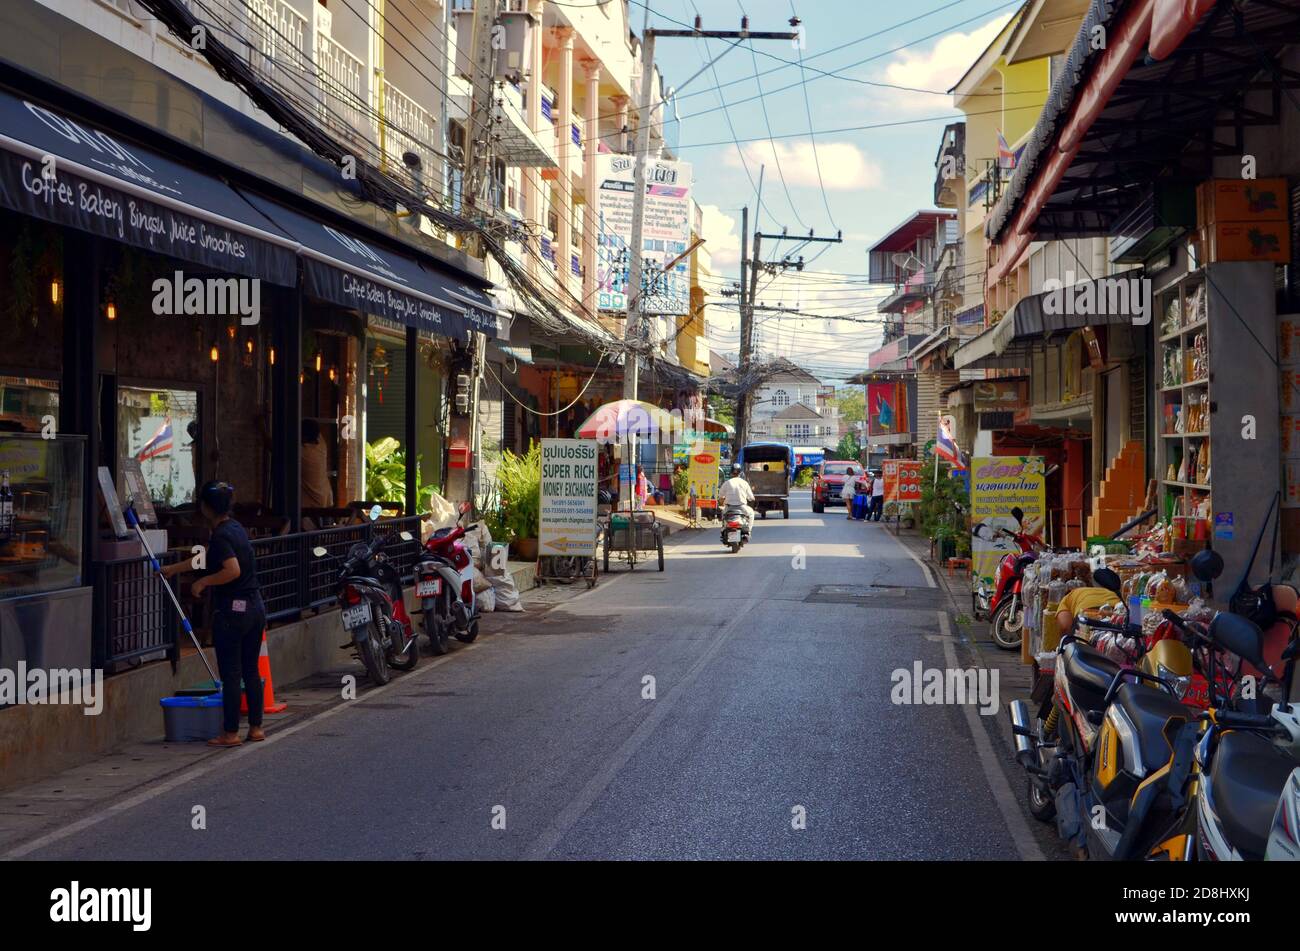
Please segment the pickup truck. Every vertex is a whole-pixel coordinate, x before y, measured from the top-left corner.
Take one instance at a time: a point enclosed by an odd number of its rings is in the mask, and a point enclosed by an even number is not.
[[[864,470],[864,465],[853,461],[841,461],[827,460],[820,465],[814,476],[811,488],[811,500],[813,513],[822,513],[827,505],[838,505],[844,503],[840,496],[849,468],[853,468],[855,475],[860,476]]]

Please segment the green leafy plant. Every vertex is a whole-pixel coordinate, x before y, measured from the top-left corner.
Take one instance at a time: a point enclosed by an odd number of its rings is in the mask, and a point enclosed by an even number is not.
[[[944,538],[953,539],[959,554],[964,540],[965,547],[969,552],[969,498],[963,480],[950,478],[946,466],[935,482],[935,462],[933,457],[923,464],[921,472],[922,497],[920,503],[914,503],[920,529],[926,536],[937,541]]]
[[[689,473],[685,467],[674,472],[672,476],[672,487],[676,497],[680,500],[684,500],[688,497],[690,480],[689,479]]]
[[[848,460],[858,460],[862,451],[855,433],[846,433],[841,439],[837,445],[836,450],[836,458]]]
[[[407,466],[405,452],[395,437],[383,437],[365,446],[366,469],[366,498],[372,501],[406,503],[406,474]],[[429,510],[432,495],[440,490],[436,484],[428,484],[417,488],[417,508],[421,513]],[[417,456],[417,471],[422,458]]]
[[[812,467],[804,467],[797,472],[794,484],[798,487],[804,488],[810,486],[813,479],[814,473]]]
[[[507,524],[502,502],[499,483],[495,480],[487,479],[482,482],[483,490],[475,497],[475,509],[479,522],[487,527],[494,542],[509,543],[513,541],[513,536]]]
[[[522,457],[506,449],[503,453],[498,475],[502,510],[504,514],[504,529],[515,539],[537,537],[539,530],[540,491],[541,475],[541,448],[539,443],[534,442]]]

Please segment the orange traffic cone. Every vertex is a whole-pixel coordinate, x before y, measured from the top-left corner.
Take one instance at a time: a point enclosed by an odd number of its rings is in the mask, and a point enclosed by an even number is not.
[[[274,695],[266,634],[264,629],[258,664],[258,676],[262,680],[264,693],[263,702],[263,713],[280,713],[287,709],[287,703],[277,703]],[[247,695],[241,693],[241,714],[248,714]]]

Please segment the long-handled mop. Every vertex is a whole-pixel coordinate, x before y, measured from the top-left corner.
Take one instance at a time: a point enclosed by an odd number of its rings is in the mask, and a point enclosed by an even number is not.
[[[124,515],[128,523],[135,531],[163,588],[167,593],[179,616],[183,627],[193,643],[211,678],[213,688],[195,688],[178,691],[179,696],[199,696],[212,694],[221,691],[221,683],[206,657],[189,620],[172,587],[162,573],[162,567],[150,547],[145,536],[134,508],[133,498],[124,509]]]

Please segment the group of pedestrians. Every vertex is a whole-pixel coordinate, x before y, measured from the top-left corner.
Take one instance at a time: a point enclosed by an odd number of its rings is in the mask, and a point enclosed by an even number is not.
[[[849,466],[840,496],[846,505],[846,518],[867,521],[880,521],[883,513],[885,488],[883,475],[870,469],[860,472]]]

